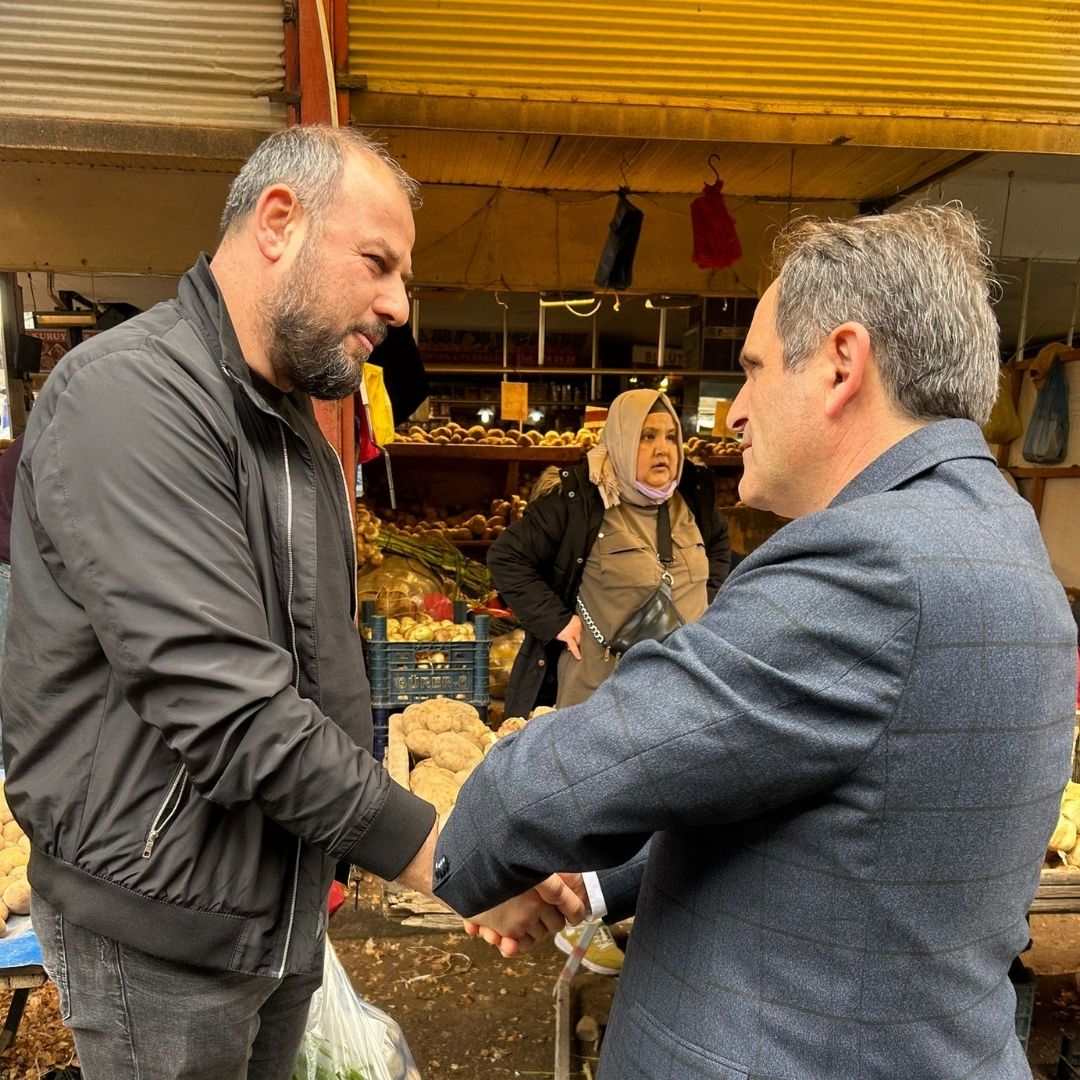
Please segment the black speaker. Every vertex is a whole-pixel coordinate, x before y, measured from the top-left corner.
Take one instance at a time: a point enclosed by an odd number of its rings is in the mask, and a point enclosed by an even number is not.
[[[38,339],[30,335],[19,333],[18,338],[17,350],[12,372],[17,378],[24,380],[30,375],[40,371],[41,358],[44,344]]]

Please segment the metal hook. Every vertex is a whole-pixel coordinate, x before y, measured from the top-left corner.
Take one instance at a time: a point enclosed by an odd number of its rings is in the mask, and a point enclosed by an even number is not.
[[[713,173],[714,177],[714,182],[719,183],[721,179],[716,166],[714,163],[714,158],[718,163],[720,160],[720,155],[716,152],[712,152],[707,160],[707,164]]]

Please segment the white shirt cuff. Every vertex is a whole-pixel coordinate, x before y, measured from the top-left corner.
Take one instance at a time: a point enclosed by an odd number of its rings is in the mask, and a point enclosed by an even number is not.
[[[581,877],[588,896],[592,918],[602,918],[607,915],[607,905],[599,881],[597,873],[593,872],[584,872]]]

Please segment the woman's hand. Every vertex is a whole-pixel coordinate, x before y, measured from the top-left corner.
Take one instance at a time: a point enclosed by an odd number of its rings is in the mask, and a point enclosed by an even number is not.
[[[566,626],[557,636],[557,640],[563,642],[575,659],[581,661],[580,643],[583,629],[581,619],[575,614]]]

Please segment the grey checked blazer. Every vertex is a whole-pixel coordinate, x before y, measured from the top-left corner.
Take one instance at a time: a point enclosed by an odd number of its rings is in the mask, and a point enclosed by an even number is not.
[[[639,884],[635,924],[601,1059],[602,1080],[1012,1080],[1030,1075],[1014,1031],[1014,999],[1006,969],[1028,940],[1025,919],[1069,767],[1076,673],[1075,628],[1030,509],[1002,480],[975,424],[953,420],[933,423],[894,446],[852,481],[827,509],[790,523],[734,570],[704,617],[666,641],[637,645],[587,703],[540,718],[494,748],[464,788],[437,847],[436,893],[462,913],[477,912],[533,883],[549,871],[621,866],[650,842],[642,876],[627,868],[606,878],[614,893],[629,880]]]

